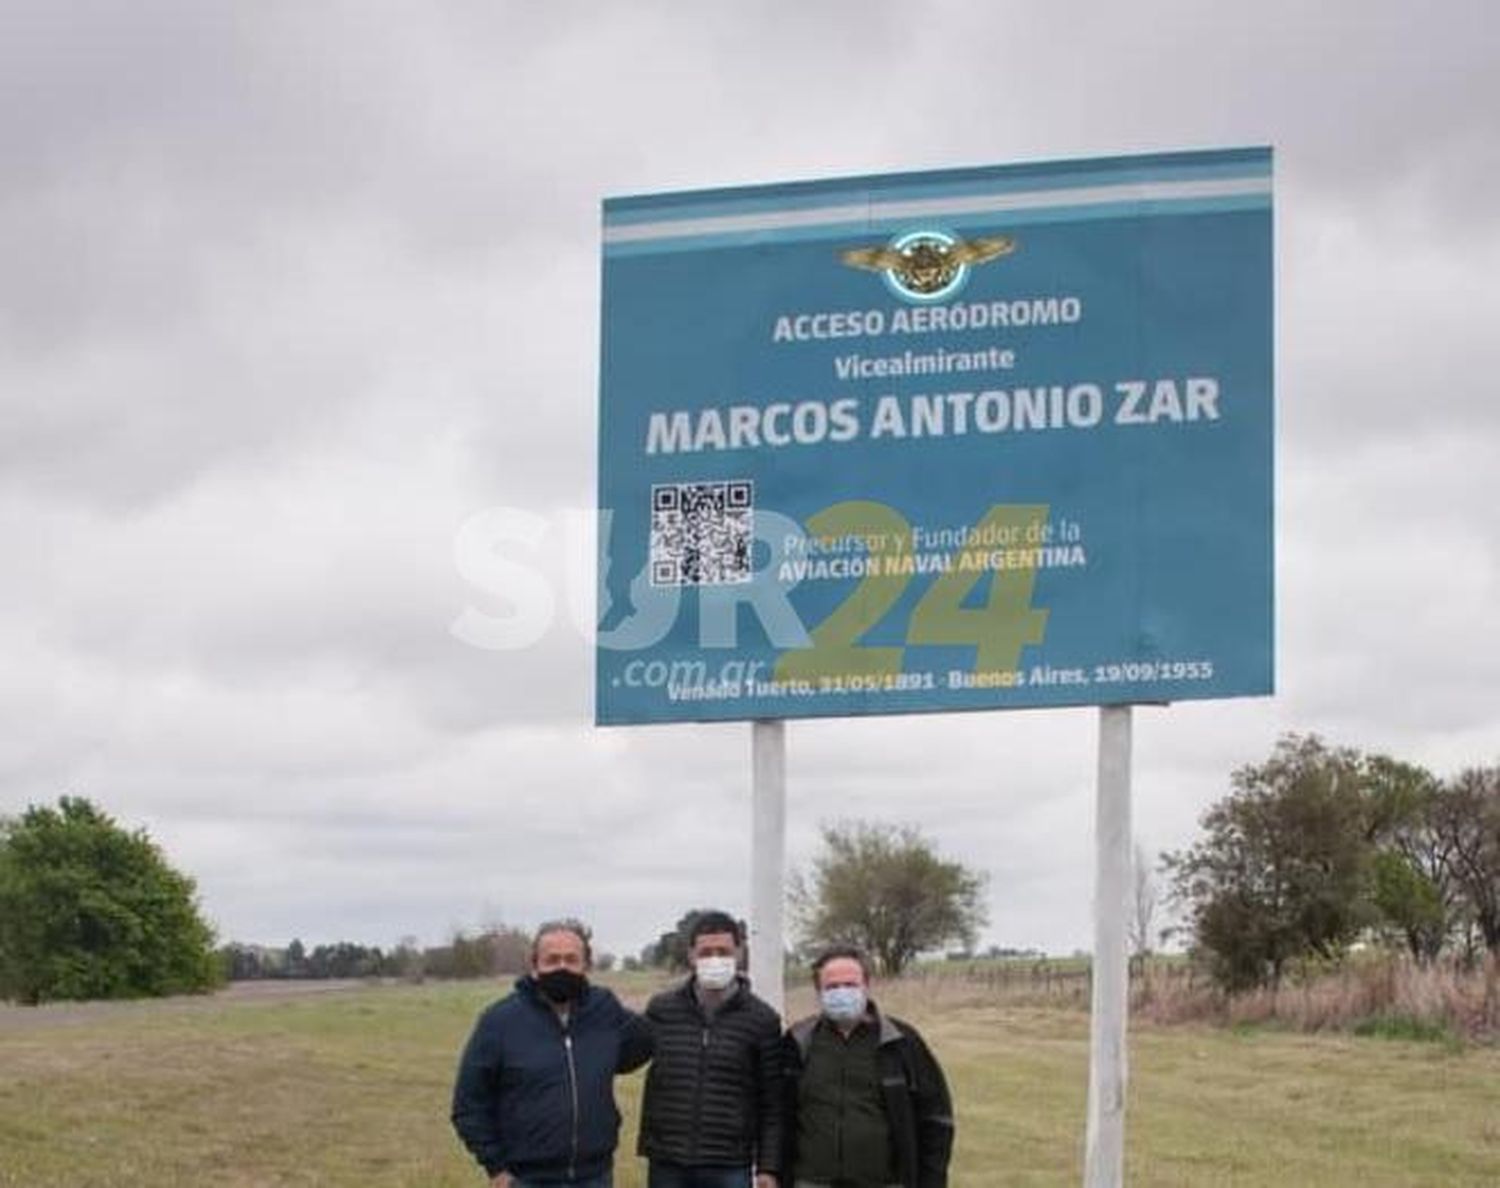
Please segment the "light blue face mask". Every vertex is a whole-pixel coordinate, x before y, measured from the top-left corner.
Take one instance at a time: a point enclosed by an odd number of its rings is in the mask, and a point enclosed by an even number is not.
[[[861,1018],[865,1013],[867,1002],[866,993],[862,987],[854,986],[841,986],[824,989],[820,993],[820,1000],[823,1013],[833,1022],[852,1022]]]

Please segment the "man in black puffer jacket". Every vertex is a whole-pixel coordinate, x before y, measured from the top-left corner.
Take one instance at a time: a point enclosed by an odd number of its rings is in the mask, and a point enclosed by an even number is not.
[[[748,981],[737,973],[743,939],[741,925],[725,912],[699,912],[688,931],[693,972],[683,984],[653,997],[646,1011],[656,1048],[644,1091],[639,1151],[650,1160],[648,1188],[749,1188],[754,1174],[754,1188],[776,1188],[782,1151],[781,1031],[778,1013],[751,992]]]

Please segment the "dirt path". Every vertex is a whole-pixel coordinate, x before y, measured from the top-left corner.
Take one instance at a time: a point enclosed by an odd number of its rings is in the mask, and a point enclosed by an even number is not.
[[[136,1000],[49,1003],[33,1007],[0,1002],[0,1034],[90,1023],[142,1015],[210,1010],[220,1006],[262,1003],[270,1004],[316,996],[376,988],[386,983],[376,980],[348,979],[237,981],[212,994]]]

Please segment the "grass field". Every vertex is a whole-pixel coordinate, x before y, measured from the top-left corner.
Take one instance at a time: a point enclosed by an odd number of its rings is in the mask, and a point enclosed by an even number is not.
[[[459,1148],[446,1119],[455,1058],[477,1011],[498,992],[495,984],[365,987],[326,993],[243,992],[198,1001],[0,1009],[0,1185],[49,1186],[480,1185],[484,1177]],[[1258,1030],[1141,1026],[1132,1030],[1127,1179],[1135,1185],[1435,1185],[1500,1185],[1500,1052],[1493,1048]],[[928,986],[890,990],[887,1003],[922,1027],[943,1061],[954,1087],[960,1121],[954,1188],[1078,1184],[1087,1060],[1087,1016],[1075,1010],[987,1005]],[[640,1075],[620,1081],[626,1124],[616,1181],[619,1188],[640,1188],[645,1178],[632,1153]]]

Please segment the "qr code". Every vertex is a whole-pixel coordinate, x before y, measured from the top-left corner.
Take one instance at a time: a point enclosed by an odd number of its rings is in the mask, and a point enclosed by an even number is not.
[[[652,586],[700,586],[750,582],[753,533],[753,483],[750,479],[716,482],[680,483],[652,485],[651,496],[650,570]]]

